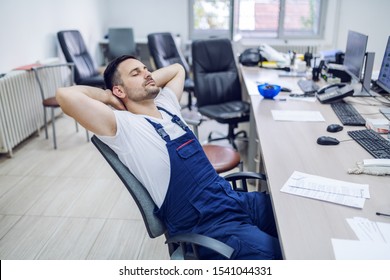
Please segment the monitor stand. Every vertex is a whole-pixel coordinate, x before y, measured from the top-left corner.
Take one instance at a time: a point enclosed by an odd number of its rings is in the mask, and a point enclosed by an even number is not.
[[[367,52],[366,55],[364,72],[361,89],[360,91],[356,91],[353,95],[355,97],[371,97],[377,95],[374,93],[375,92],[370,90],[371,86],[371,80],[373,69],[375,54],[374,52]]]

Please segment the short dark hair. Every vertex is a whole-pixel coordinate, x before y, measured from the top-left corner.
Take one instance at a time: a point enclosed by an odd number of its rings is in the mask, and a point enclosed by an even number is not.
[[[112,90],[113,86],[116,85],[120,84],[121,82],[119,75],[117,71],[119,64],[128,59],[134,59],[138,60],[137,58],[131,55],[123,55],[121,56],[116,58],[111,61],[106,68],[104,72],[104,80],[106,88]]]

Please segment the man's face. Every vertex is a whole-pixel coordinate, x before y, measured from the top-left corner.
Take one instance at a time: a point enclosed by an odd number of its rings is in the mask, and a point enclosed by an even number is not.
[[[135,101],[142,101],[148,99],[154,99],[160,91],[160,88],[156,86],[156,84],[151,75],[151,74],[143,63],[137,60],[133,59],[127,59],[121,63],[118,67],[118,71],[120,75],[123,82],[123,88],[129,99]]]

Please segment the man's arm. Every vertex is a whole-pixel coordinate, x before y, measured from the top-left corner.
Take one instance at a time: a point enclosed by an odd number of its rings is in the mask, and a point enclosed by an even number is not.
[[[72,117],[84,127],[97,135],[112,136],[116,135],[116,121],[115,116],[111,108],[106,105],[110,105],[117,109],[121,109],[124,110],[125,108],[121,101],[114,96],[109,90],[104,90],[99,88],[86,86],[71,86],[73,87],[59,88],[56,93],[56,98],[64,113]]]
[[[181,97],[183,93],[185,76],[185,71],[181,64],[176,63],[163,68],[158,69],[151,74],[156,83],[160,87],[169,87],[176,95],[180,102]]]

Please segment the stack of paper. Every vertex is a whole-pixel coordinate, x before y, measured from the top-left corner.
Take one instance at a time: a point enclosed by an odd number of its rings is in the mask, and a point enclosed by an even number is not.
[[[284,185],[281,190],[283,192],[330,202],[358,208],[363,208],[365,199],[370,198],[369,187],[367,184],[359,184],[342,181],[316,176],[295,171]]]

